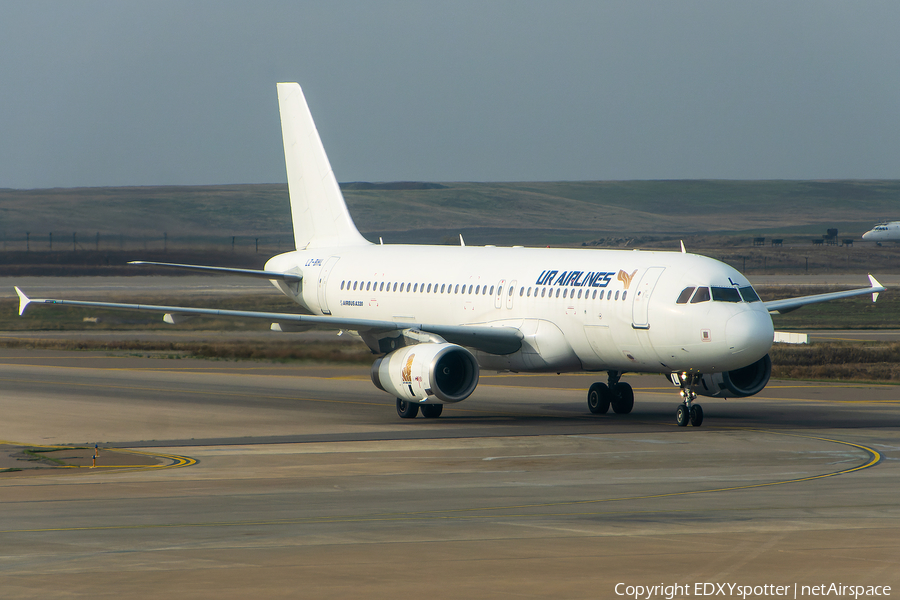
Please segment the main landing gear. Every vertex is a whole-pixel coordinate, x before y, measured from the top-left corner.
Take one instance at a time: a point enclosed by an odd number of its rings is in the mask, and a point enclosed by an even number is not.
[[[682,427],[687,426],[688,422],[694,426],[700,426],[703,421],[703,414],[702,407],[698,404],[693,403],[697,396],[693,389],[696,381],[701,376],[685,372],[678,374],[678,378],[681,388],[680,393],[683,399],[683,403],[679,405],[676,411],[676,419],[677,425]]]
[[[418,414],[420,410],[425,418],[437,418],[442,414],[443,404],[420,404],[403,400],[398,398],[396,401],[396,407],[398,415],[402,418],[409,419],[415,418]]]
[[[619,380],[623,372],[615,371],[608,371],[608,385],[601,382],[594,383],[589,389],[587,402],[590,412],[594,414],[606,414],[611,406],[616,414],[629,414],[634,406],[634,394],[630,385]]]

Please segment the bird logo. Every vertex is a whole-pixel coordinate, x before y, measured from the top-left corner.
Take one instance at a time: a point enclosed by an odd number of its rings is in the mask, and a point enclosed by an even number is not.
[[[617,279],[623,282],[625,290],[628,290],[633,279],[638,270],[636,269],[630,274],[620,269],[617,275]]]

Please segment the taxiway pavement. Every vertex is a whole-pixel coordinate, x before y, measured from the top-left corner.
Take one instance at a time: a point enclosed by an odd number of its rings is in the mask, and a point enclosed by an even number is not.
[[[192,466],[164,468],[168,463],[102,470],[83,468],[0,473],[0,597],[359,598],[435,597],[616,598],[615,585],[720,583],[797,585],[844,584],[900,586],[900,502],[897,495],[900,453],[900,397],[897,386],[849,385],[773,381],[760,395],[741,400],[702,399],[707,421],[699,428],[678,428],[673,421],[678,396],[662,377],[629,377],[638,398],[632,415],[589,415],[585,391],[594,378],[583,375],[484,375],[476,393],[462,404],[447,406],[441,419],[399,420],[391,398],[372,387],[366,367],[159,359],[86,352],[23,351],[0,349],[0,440],[25,445],[80,444],[191,458]]]

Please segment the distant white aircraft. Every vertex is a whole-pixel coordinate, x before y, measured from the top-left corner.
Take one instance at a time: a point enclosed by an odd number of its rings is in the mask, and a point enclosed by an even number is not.
[[[900,242],[900,221],[893,221],[889,222],[883,222],[878,224],[872,229],[862,235],[862,239],[878,242],[889,241]]]
[[[444,404],[466,400],[477,387],[480,369],[519,372],[606,372],[607,380],[591,384],[586,401],[591,413],[630,413],[634,402],[633,389],[620,378],[627,372],[663,373],[682,391],[676,414],[677,424],[700,426],[704,416],[696,396],[739,398],[757,394],[768,383],[772,367],[768,352],[774,340],[771,313],[784,313],[808,304],[872,293],[873,301],[884,288],[870,275],[868,288],[766,302],[762,302],[746,278],[734,268],[707,257],[681,252],[504,247],[444,246],[372,244],[361,236],[351,219],[298,83],[279,83],[278,93],[296,250],[272,257],[261,271],[190,265],[166,265],[202,271],[237,274],[267,279],[301,307],[300,314],[291,314],[29,298],[19,288],[20,314],[31,304],[157,311],[171,324],[191,315],[249,317],[270,321],[272,329],[284,331],[315,327],[356,332],[377,357],[370,372],[375,386],[395,396],[399,417],[439,417]]]

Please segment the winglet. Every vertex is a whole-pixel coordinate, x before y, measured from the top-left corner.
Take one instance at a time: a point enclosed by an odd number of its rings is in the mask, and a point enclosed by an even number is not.
[[[683,240],[680,241],[681,247],[681,253],[684,254],[686,253],[686,249]]]
[[[13,286],[19,298],[19,316],[22,316],[31,300],[17,287]]]
[[[881,290],[886,289],[869,273],[868,276],[870,283],[873,288],[880,288]],[[872,297],[873,303],[876,302],[879,294],[879,292],[873,292]]]

